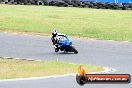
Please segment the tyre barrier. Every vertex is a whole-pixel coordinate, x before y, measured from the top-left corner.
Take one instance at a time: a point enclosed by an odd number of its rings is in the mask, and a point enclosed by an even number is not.
[[[75,2],[61,1],[55,1],[47,2],[42,0],[38,0],[34,2],[22,2],[18,0],[17,0],[14,2],[2,2],[2,0],[0,0],[0,3],[5,4],[13,4],[18,5],[16,4],[25,5],[33,5],[31,4],[36,5],[47,5],[51,6],[66,7],[73,7],[86,8],[90,8],[101,9],[105,9],[120,10],[132,10],[132,4],[130,3],[117,3],[103,2],[81,2],[77,1],[79,2]]]

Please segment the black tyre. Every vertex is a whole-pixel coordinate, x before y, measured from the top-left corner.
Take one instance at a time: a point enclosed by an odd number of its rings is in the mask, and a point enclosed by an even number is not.
[[[76,80],[79,85],[83,86],[86,82],[87,79],[83,76],[76,75]]]
[[[44,2],[42,0],[38,0],[37,3],[37,5],[44,5]]]
[[[55,52],[58,52],[60,50],[57,48],[55,48]]]
[[[74,48],[76,47],[71,46],[72,51],[76,54],[79,52]]]

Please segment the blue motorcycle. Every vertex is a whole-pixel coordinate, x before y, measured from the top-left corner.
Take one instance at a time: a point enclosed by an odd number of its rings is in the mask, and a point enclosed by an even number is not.
[[[51,39],[53,43],[55,49],[55,52],[58,52],[60,50],[65,52],[73,52],[76,54],[79,52],[76,50],[74,46],[72,45],[72,42],[70,41],[70,38],[68,36],[65,36],[65,35],[57,35],[57,37],[52,34],[52,38]],[[57,38],[58,37],[58,38]]]

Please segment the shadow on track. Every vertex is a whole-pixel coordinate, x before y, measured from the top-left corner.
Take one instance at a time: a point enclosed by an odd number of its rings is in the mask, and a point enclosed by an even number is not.
[[[61,54],[59,55],[64,54],[76,54],[72,52],[59,52],[55,54]]]

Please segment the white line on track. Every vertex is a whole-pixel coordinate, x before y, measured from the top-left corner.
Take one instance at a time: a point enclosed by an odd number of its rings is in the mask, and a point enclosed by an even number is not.
[[[75,73],[71,73],[71,74],[58,75],[52,76],[48,76],[40,77],[36,77],[24,78],[20,78],[12,79],[8,79],[0,80],[0,82],[5,81],[18,81],[27,80],[31,80],[44,79],[55,78],[59,78],[71,76],[75,76],[76,74]]]
[[[6,79],[0,80],[0,82],[6,81],[4,82],[11,81],[17,81],[30,80],[36,80],[43,79],[56,78],[60,78],[72,76],[76,76],[76,73],[69,73],[71,74],[58,75],[51,76],[37,77],[23,78],[10,79]],[[112,68],[106,67],[104,67],[104,71],[97,72],[93,72],[90,74],[100,74],[113,72],[118,71]]]

